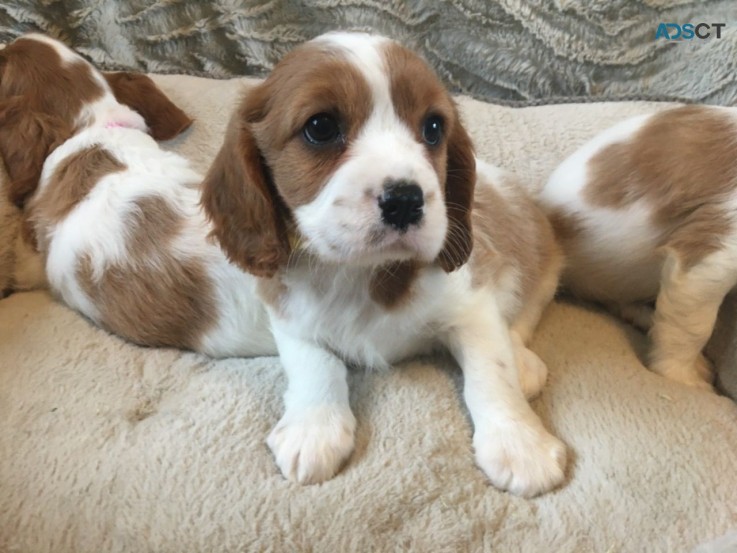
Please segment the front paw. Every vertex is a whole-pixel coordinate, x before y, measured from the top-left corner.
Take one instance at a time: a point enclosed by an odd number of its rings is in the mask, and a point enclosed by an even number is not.
[[[267,442],[283,475],[289,479],[304,484],[320,483],[333,477],[353,451],[356,421],[349,407],[330,405],[322,405],[285,413],[283,417],[269,435]]]
[[[667,359],[658,359],[651,365],[651,369],[655,372],[671,380],[673,380],[694,388],[714,393],[715,391],[712,385],[714,375],[712,366],[710,362],[703,354],[699,354],[696,360],[693,364],[683,364]]]
[[[561,441],[549,433],[540,424],[513,423],[502,425],[493,423],[474,432],[474,444],[477,463],[496,487],[524,497],[532,497],[553,489],[563,481],[566,462],[566,447]]]

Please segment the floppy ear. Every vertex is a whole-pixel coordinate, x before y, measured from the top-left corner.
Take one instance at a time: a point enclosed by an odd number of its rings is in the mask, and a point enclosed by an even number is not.
[[[251,92],[231,118],[222,147],[205,177],[203,188],[202,203],[214,227],[212,234],[216,236],[229,259],[247,272],[262,277],[271,277],[287,262],[290,251],[285,215],[286,209],[278,196],[271,180],[269,171],[259,150],[251,128],[252,123],[260,116],[260,88]]]
[[[9,179],[8,196],[10,201],[18,207],[22,208],[27,200],[36,190],[46,157],[58,146],[71,136],[71,129],[61,119],[36,112],[26,106],[27,100],[17,95],[0,103],[0,154],[5,164]]]
[[[170,100],[154,83],[149,77],[143,74],[124,72],[116,73],[103,73],[114,94],[117,101],[128,106],[140,114],[144,119],[151,132],[151,136],[156,140],[168,140],[173,138],[184,131],[192,124],[193,120]]]
[[[444,245],[437,259],[441,267],[447,272],[451,272],[466,263],[472,251],[473,241],[471,219],[471,210],[476,180],[476,165],[472,142],[467,132],[461,124],[460,119],[456,114],[456,120],[452,131],[448,138],[447,147],[447,160],[445,194],[446,210],[449,224]]]

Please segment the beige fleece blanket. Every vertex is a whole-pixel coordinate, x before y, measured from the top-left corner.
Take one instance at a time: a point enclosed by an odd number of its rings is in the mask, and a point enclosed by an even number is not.
[[[357,449],[338,477],[321,485],[302,487],[282,479],[263,440],[279,418],[285,381],[276,358],[212,360],[191,353],[135,347],[101,331],[42,292],[16,294],[0,302],[0,552],[35,553],[310,551],[319,552],[384,551],[454,552],[459,551],[590,552],[688,551],[737,527],[737,406],[731,400],[682,387],[648,372],[640,362],[647,343],[641,334],[594,308],[562,302],[548,308],[532,346],[550,367],[549,384],[533,405],[548,426],[570,446],[567,482],[559,491],[528,501],[491,488],[473,462],[470,421],[461,399],[461,374],[447,357],[414,360],[387,372],[351,374],[352,404],[358,420]],[[563,156],[601,129],[626,116],[665,107],[651,104],[600,104],[549,106],[515,110],[459,99],[481,156],[538,183]],[[197,120],[192,131],[168,146],[191,158],[199,170],[204,170],[220,143],[226,119],[244,82],[169,76],[155,80]],[[727,551],[733,535],[699,551]]]

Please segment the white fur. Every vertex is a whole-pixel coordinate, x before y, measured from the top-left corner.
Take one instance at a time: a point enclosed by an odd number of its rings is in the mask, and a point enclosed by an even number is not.
[[[513,276],[473,290],[468,265],[451,274],[430,266],[419,273],[408,303],[390,310],[375,303],[367,293],[373,267],[386,261],[414,257],[431,263],[442,247],[448,224],[440,183],[421,146],[396,115],[379,49],[386,40],[359,34],[333,34],[320,39],[338,45],[365,75],[373,94],[373,110],[344,164],[331,176],[315,200],[294,212],[306,249],[295,254],[281,277],[285,292],[277,305],[263,306],[256,295],[257,279],[230,265],[219,247],[206,238],[211,229],[201,212],[194,183],[200,180],[183,159],[160,150],[154,141],[136,129],[102,129],[102,117],[86,117],[92,126],[67,142],[47,158],[40,190],[50,186],[55,167],[75,152],[98,143],[125,165],[126,170],[103,177],[91,192],[51,233],[47,269],[52,286],[68,303],[95,320],[100,315],[75,278],[80,255],[91,256],[94,276],[101,276],[110,262],[126,263],[125,231],[132,203],[143,196],[157,195],[185,216],[186,224],[168,250],[179,259],[197,258],[205,265],[216,292],[217,325],[203,338],[199,350],[215,356],[279,354],[288,378],[284,414],[267,441],[284,476],[305,483],[320,482],[332,476],[353,450],[356,422],[349,405],[346,362],[378,369],[441,345],[451,348],[466,375],[465,396],[473,419],[477,463],[497,486],[527,497],[551,489],[562,481],[566,447],[546,431],[524,397],[538,392],[545,379],[545,364],[525,348],[519,335],[512,336],[509,330],[520,309],[513,301],[520,280]],[[423,224],[403,234],[387,231],[383,241],[372,249],[366,246],[368,232],[383,229],[376,201],[387,178],[415,180],[422,188],[426,201]],[[109,97],[92,107],[90,112],[105,111],[112,105]],[[518,360],[527,371],[520,378]],[[536,313],[549,298],[540,298]]]
[[[110,263],[124,264],[128,255],[126,243],[126,226],[135,201],[150,196],[159,196],[184,217],[186,223],[170,250],[181,259],[195,258],[202,260],[208,269],[216,295],[218,318],[215,328],[202,339],[201,350],[213,356],[225,356],[275,353],[267,332],[252,332],[255,323],[265,321],[265,313],[254,293],[255,280],[230,264],[219,247],[207,239],[210,228],[200,207],[197,186],[202,177],[192,170],[186,160],[177,155],[161,150],[155,141],[140,131],[125,128],[103,129],[94,127],[81,132],[54,151],[45,163],[39,190],[49,185],[56,166],[69,156],[94,144],[101,145],[126,167],[124,171],[113,173],[102,178],[93,189],[50,234],[46,265],[46,271],[53,289],[70,305],[98,322],[100,317],[95,306],[81,289],[77,278],[78,260],[85,255],[91,260],[93,278],[101,278]]]

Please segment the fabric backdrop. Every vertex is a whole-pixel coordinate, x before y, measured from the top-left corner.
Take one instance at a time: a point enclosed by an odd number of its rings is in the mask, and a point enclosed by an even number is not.
[[[105,69],[130,68],[160,73],[182,73],[214,77],[264,74],[292,47],[327,30],[353,28],[372,30],[396,38],[421,52],[453,88],[483,100],[549,102],[578,97],[601,98],[678,99],[730,105],[737,104],[737,2],[733,0],[325,0],[300,1],[290,0],[213,1],[189,0],[10,0],[0,4],[0,40],[7,41],[26,31],[43,31],[64,40]],[[655,38],[659,22],[692,23],[726,23],[722,38],[673,42]]]

